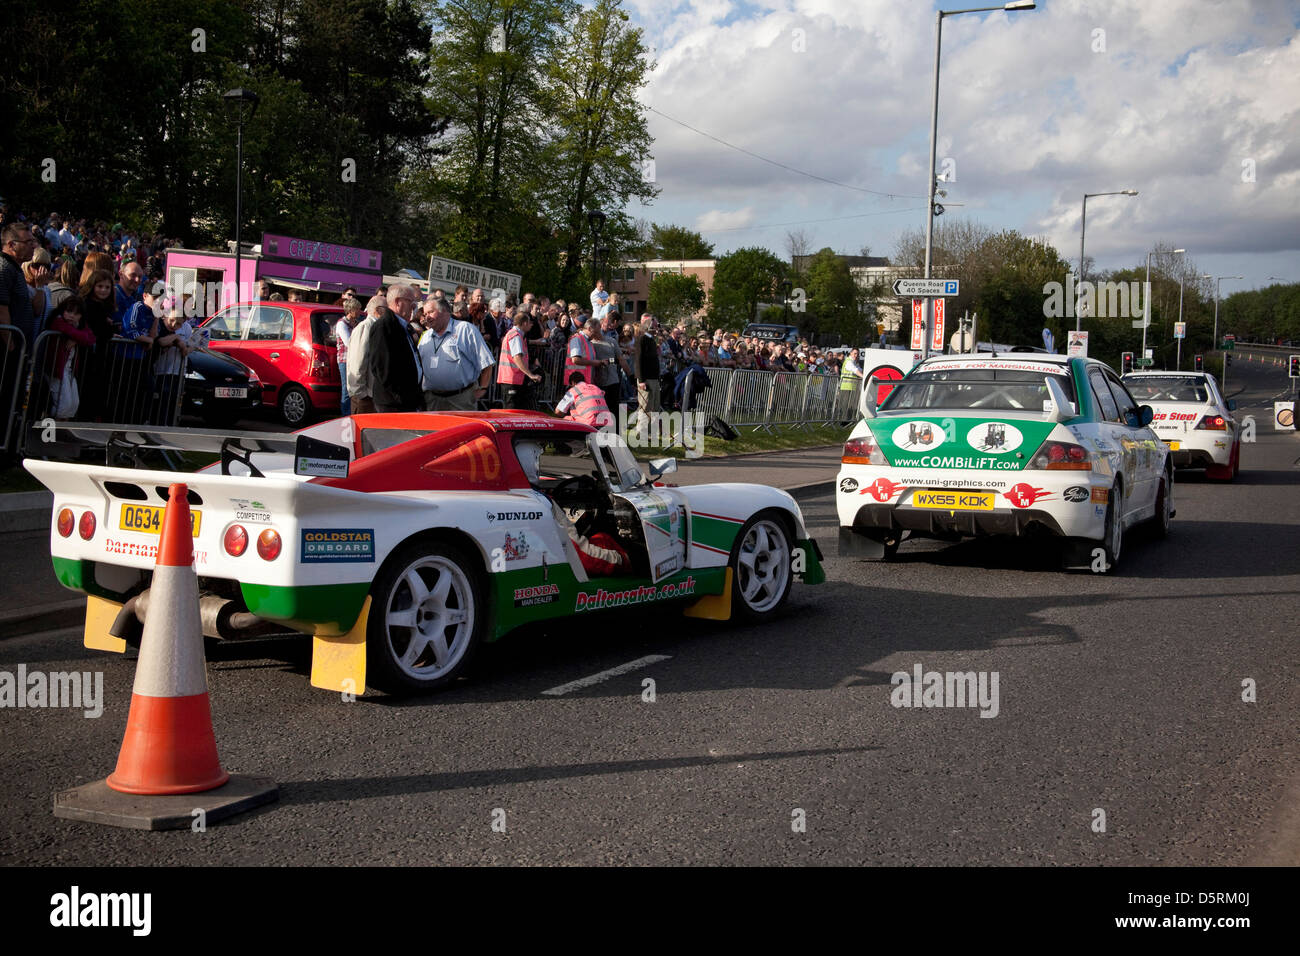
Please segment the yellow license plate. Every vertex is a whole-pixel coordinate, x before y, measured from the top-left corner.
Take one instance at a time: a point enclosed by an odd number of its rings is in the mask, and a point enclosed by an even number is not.
[[[123,504],[119,518],[119,529],[136,533],[156,535],[160,534],[165,509],[160,507]],[[201,521],[201,512],[197,510],[190,510],[192,536],[198,537]]]
[[[1170,450],[1180,450],[1181,443],[1178,441],[1171,441],[1167,443]]]
[[[923,490],[914,492],[911,501],[912,506],[918,508],[949,510],[993,510],[996,496],[992,493],[980,492],[952,491]]]

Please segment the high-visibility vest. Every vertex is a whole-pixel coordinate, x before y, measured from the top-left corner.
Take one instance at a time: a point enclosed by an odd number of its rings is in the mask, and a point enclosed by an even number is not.
[[[859,372],[855,371],[851,360],[846,358],[841,369],[840,378],[840,390],[845,391],[853,390],[856,386],[856,381],[860,376]]]
[[[571,387],[566,397],[571,397],[572,405],[569,416],[579,422],[597,427],[612,423],[612,417],[605,399],[604,392],[600,387],[584,382]]]
[[[569,352],[575,339],[579,341],[583,357],[590,361],[595,361],[595,352],[593,344],[586,336],[579,332],[569,339],[566,349],[566,359],[564,375],[566,385],[574,371],[580,372],[587,383],[592,383],[592,365],[581,366],[573,364],[574,356]]]
[[[526,375],[511,360],[510,348],[515,339],[524,339],[523,332],[517,327],[509,330],[504,338],[500,351],[497,378],[497,383],[513,386],[523,385]],[[526,364],[528,360],[528,349],[526,340],[524,340],[523,357]]]

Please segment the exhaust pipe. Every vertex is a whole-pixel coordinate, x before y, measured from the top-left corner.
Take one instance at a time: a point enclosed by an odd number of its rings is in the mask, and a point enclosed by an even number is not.
[[[239,602],[213,594],[202,594],[199,599],[199,611],[202,636],[230,640],[256,635],[259,630],[266,630],[267,622],[243,608]],[[142,628],[148,613],[150,590],[146,589],[128,600],[123,606],[109,631],[115,637],[125,637],[133,629]]]

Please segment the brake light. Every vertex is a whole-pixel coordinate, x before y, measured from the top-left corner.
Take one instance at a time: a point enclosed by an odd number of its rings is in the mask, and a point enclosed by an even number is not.
[[[78,527],[79,534],[82,539],[88,541],[93,538],[96,528],[96,519],[92,511],[87,511],[82,514]]]
[[[246,530],[238,524],[233,524],[227,528],[223,538],[223,545],[226,552],[231,556],[237,557],[242,555],[247,548],[249,539]]]
[[[1086,448],[1073,443],[1049,441],[1042,446],[1027,467],[1031,469],[1060,470],[1092,470],[1092,457]]]
[[[856,438],[851,438],[845,443],[842,455],[842,463],[847,464],[880,465],[887,465],[888,463],[873,436],[869,434]]]
[[[313,346],[309,375],[313,378],[329,378],[333,365],[325,349],[318,346]]]
[[[1204,415],[1196,427],[1196,430],[1217,430],[1221,431],[1226,430],[1226,421],[1224,417],[1216,415]]]
[[[57,529],[60,536],[66,538],[72,534],[75,522],[75,516],[71,509],[65,508],[60,511],[57,521]]]
[[[257,549],[259,554],[264,560],[271,561],[280,555],[282,543],[279,535],[275,530],[267,528],[258,536]]]

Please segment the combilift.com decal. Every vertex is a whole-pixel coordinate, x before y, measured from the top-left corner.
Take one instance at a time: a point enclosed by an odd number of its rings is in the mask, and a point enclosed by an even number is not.
[[[1029,420],[1014,422],[967,418],[912,419],[904,422],[875,420],[868,426],[888,461],[897,466],[948,468],[996,468],[1014,470],[1023,469],[1032,455],[1055,427],[1055,423]]]

